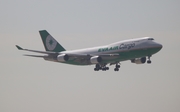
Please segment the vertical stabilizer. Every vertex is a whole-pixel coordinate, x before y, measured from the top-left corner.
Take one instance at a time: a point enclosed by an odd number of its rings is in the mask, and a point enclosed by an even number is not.
[[[57,52],[65,51],[65,49],[51,36],[46,30],[42,30],[40,31],[39,31],[42,41],[44,45],[46,51],[50,51]]]

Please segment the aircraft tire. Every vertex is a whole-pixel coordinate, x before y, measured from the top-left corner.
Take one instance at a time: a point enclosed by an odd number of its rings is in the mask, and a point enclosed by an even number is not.
[[[116,68],[120,68],[120,65],[116,65]]]
[[[106,68],[102,68],[102,71],[106,71]]]
[[[151,64],[151,60],[148,60],[147,63],[150,64]]]
[[[117,68],[115,68],[114,71],[119,71],[119,69]]]
[[[94,67],[94,71],[99,71],[99,69],[95,68]]]

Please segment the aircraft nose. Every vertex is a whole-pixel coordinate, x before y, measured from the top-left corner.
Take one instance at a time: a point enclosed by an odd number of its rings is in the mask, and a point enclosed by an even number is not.
[[[159,43],[156,43],[157,48],[158,48],[162,49],[163,45]]]
[[[159,44],[158,47],[161,48],[164,46],[161,44]]]

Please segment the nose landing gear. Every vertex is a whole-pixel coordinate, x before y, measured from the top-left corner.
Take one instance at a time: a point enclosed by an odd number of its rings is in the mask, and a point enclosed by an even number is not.
[[[147,63],[150,64],[151,64],[151,62],[150,57],[152,56],[148,56],[148,58]]]

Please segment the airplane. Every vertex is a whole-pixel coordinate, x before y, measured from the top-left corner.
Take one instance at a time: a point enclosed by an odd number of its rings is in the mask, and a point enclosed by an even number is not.
[[[154,41],[154,38],[150,37],[145,37],[121,41],[106,45],[97,47],[87,48],[83,49],[66,51],[66,49],[60,44],[45,30],[40,30],[39,32],[46,51],[41,51],[35,50],[25,49],[17,45],[15,46],[20,50],[28,51],[32,52],[44,54],[45,55],[29,55],[27,54],[23,56],[26,56],[44,58],[44,60],[62,63],[76,65],[95,65],[94,71],[98,71],[100,70],[104,71],[109,70],[109,66],[108,68],[107,65],[115,65],[114,71],[119,71],[120,66],[120,62],[129,60],[133,63],[138,64],[143,64],[147,62],[149,65],[151,62],[150,57],[161,50],[163,46],[161,44]]]

